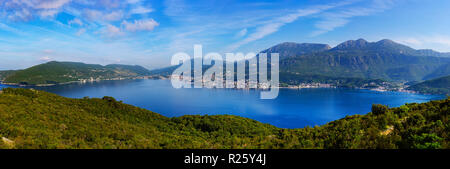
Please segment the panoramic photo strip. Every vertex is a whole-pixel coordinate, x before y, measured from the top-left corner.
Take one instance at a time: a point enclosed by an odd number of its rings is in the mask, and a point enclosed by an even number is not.
[[[32,158],[76,160],[67,156],[75,154],[84,161],[90,161],[102,156],[118,162],[126,158],[181,168],[275,168],[283,164],[295,165],[323,157],[368,160],[370,155],[381,152],[377,161],[391,160],[406,151],[412,156],[448,151],[450,147],[450,0],[179,0],[0,0],[0,154],[5,157],[22,158],[29,152],[40,153],[28,156]]]

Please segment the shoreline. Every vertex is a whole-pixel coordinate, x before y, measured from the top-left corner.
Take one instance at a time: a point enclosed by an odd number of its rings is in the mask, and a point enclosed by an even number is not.
[[[87,79],[82,80],[65,82],[61,83],[53,84],[37,84],[27,85],[16,83],[5,83],[2,81],[0,81],[0,84],[5,85],[15,86],[26,87],[45,87],[54,86],[71,84],[78,83],[82,84],[90,82],[95,82],[108,81],[112,81],[129,80],[148,79],[161,79],[160,77],[144,76],[138,76],[140,77],[125,78],[121,78],[104,79],[100,79],[90,80],[92,79],[86,80]]]
[[[91,80],[85,80],[73,81],[55,84],[44,84],[30,85],[26,85],[15,83],[5,83],[1,81],[0,80],[0,84],[5,85],[11,86],[26,87],[49,87],[63,85],[74,84],[76,83],[81,84],[97,82],[108,81],[134,80],[144,79],[155,80],[170,80],[170,78],[167,78],[159,76],[139,76],[141,77],[125,78],[101,79]],[[325,88],[347,89],[351,89],[366,90],[380,92],[394,92],[409,93],[414,94],[435,95],[444,95],[446,94],[441,94],[423,93],[415,91],[402,89],[382,89],[382,90],[375,88],[350,87],[339,87],[326,84],[329,86],[313,86],[305,87],[291,86],[287,86],[281,87],[283,86],[276,87],[279,89],[288,89],[297,90],[304,89]],[[236,88],[229,88],[231,89],[252,90],[268,90],[271,88],[238,88],[234,87]]]

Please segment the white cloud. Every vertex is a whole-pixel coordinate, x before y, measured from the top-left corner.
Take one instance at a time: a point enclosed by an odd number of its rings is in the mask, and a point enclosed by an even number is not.
[[[53,10],[53,9],[51,10],[43,10],[39,12],[39,16],[42,18],[53,18],[55,15],[59,13],[59,11],[57,10]]]
[[[104,35],[109,38],[112,38],[124,35],[124,32],[119,28],[113,25],[108,24],[103,30],[102,32],[103,34]]]
[[[17,10],[13,11],[9,16],[8,14],[8,18],[9,20],[20,21],[25,21],[32,20],[30,19],[34,16],[32,14],[28,9],[24,8],[22,9]]]
[[[49,61],[52,59],[48,56],[45,56],[38,59],[41,61]]]
[[[10,11],[6,13],[8,19],[16,21],[26,21],[31,20],[34,16],[38,16],[41,18],[52,18],[59,13],[60,9],[65,5],[69,3],[72,0],[7,0],[2,3],[0,3],[0,7],[4,9],[8,9]]]
[[[60,8],[71,1],[72,0],[7,0],[4,2],[5,6],[15,8],[22,8],[27,7],[37,9],[58,9]]]
[[[80,19],[76,18],[74,19],[69,21],[68,24],[71,25],[76,25],[83,26],[83,23]]]
[[[105,22],[108,21],[116,21],[121,20],[124,16],[123,12],[121,11],[113,11],[109,13],[105,13],[98,10],[87,9],[84,11],[84,15],[88,20],[93,21]]]
[[[243,29],[236,34],[236,37],[239,37],[237,38],[242,37],[246,35],[248,31],[247,28],[245,28]]]
[[[141,2],[141,0],[128,0],[126,1],[130,4],[136,4]]]
[[[93,21],[99,20],[102,16],[103,15],[102,12],[98,11],[99,10],[85,9],[83,12],[83,16],[87,19]]]
[[[34,2],[34,7],[40,9],[57,9],[70,2],[72,0],[35,0],[30,2]]]
[[[155,11],[151,8],[146,8],[141,6],[137,6],[139,7],[134,8],[129,12],[132,14],[142,14],[149,13]]]
[[[109,21],[117,21],[122,19],[123,17],[123,12],[121,11],[113,11],[113,12],[105,14],[103,17],[104,20]]]
[[[122,24],[124,26],[125,30],[132,32],[143,31],[151,31],[157,26],[159,26],[159,23],[152,19],[146,19],[142,20],[134,20],[134,22],[123,21]]]
[[[76,32],[77,37],[78,36],[80,36],[86,32],[86,29],[84,28],[82,28],[80,29]]]
[[[110,9],[117,8],[121,6],[121,0],[97,0],[96,3],[97,1],[97,5]]]
[[[406,44],[418,46],[418,45],[422,45],[423,43],[423,41],[417,39],[417,38],[413,38],[409,37],[411,38],[404,38],[395,40],[401,43],[405,43]]]
[[[450,36],[443,35],[439,35],[433,34],[435,35],[422,35],[414,37],[408,37],[392,38],[397,42],[405,44],[417,49],[435,49],[442,52],[450,52]]]
[[[314,25],[319,29],[315,31],[311,34],[313,36],[317,36],[324,33],[334,30],[335,28],[340,27],[346,25],[349,21],[349,20],[345,18],[335,17],[331,17],[318,22]]]

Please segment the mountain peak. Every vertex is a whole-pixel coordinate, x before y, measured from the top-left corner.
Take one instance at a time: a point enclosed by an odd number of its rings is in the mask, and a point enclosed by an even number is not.
[[[378,43],[397,43],[389,39],[383,39],[377,42]]]
[[[356,42],[361,43],[367,43],[367,41],[365,39],[361,38],[360,38],[356,40]]]
[[[364,39],[360,38],[361,39],[353,40],[349,40],[342,43],[336,46],[334,49],[341,50],[341,49],[358,48],[362,48],[367,46],[368,42]]]
[[[262,53],[279,53],[280,55],[280,59],[283,59],[289,57],[293,57],[306,54],[318,52],[322,52],[330,49],[331,47],[330,46],[326,44],[310,43],[302,43],[288,42],[284,42],[269,48],[261,52]]]

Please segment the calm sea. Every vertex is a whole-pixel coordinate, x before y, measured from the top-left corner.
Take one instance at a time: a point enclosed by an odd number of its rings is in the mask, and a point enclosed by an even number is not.
[[[111,96],[126,103],[150,110],[170,117],[191,114],[209,115],[224,114],[236,115],[253,119],[264,123],[268,123],[283,128],[301,128],[307,126],[321,125],[331,121],[345,117],[346,115],[361,114],[365,114],[370,111],[372,104],[383,104],[393,107],[401,106],[406,103],[419,102],[426,102],[430,100],[436,100],[445,98],[445,96],[416,94],[396,92],[380,92],[367,90],[322,88],[316,89],[281,89],[278,97],[273,100],[263,100],[259,99],[260,91],[256,90],[221,89],[173,89],[169,80],[123,80],[121,81],[107,81],[82,84],[75,84],[47,87],[36,87],[36,89],[43,90],[67,97],[76,98],[81,98],[85,96],[96,97]],[[9,87],[2,85],[0,88]]]

